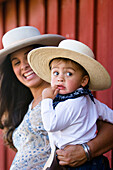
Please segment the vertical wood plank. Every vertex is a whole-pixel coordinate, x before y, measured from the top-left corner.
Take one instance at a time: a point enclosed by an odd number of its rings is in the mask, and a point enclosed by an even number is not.
[[[16,1],[14,0],[9,0],[11,1],[6,1],[5,4],[5,14],[4,19],[5,19],[4,23],[5,25],[5,32],[6,32],[16,27],[17,25],[17,21],[18,23],[17,19],[17,15],[16,10],[17,12],[16,7]],[[6,155],[5,160],[8,162],[6,163],[5,161],[6,168],[6,170],[9,170],[9,168],[14,157],[13,152],[14,151],[10,150],[7,146],[6,151]]]
[[[71,39],[75,39],[76,25],[76,1],[74,0],[62,0],[60,6],[60,17],[59,15],[60,19],[60,34],[61,34],[67,38]]]
[[[104,29],[103,35],[101,32],[103,28],[106,29],[107,24],[113,23],[113,22],[108,20],[113,17],[109,17],[111,16],[111,14],[109,14],[110,16],[106,15],[106,9],[108,12],[108,9],[113,9],[113,7],[111,3],[110,5],[110,1],[104,1],[105,5],[105,7],[101,7],[100,5],[102,5],[103,1],[101,0],[97,1],[98,5],[98,11],[95,11],[95,1],[85,0],[84,1],[80,1],[79,8],[80,6],[79,15],[79,29],[78,34],[79,40],[83,42],[88,45],[91,49],[93,49],[97,60],[100,61],[99,57],[97,56],[102,56],[101,51],[99,46],[98,51],[96,51],[97,47],[97,45],[99,44],[102,46],[104,45],[102,40],[102,36],[103,38],[105,33],[109,32],[109,28],[105,31]],[[96,95],[97,99],[98,99],[103,102],[109,106],[111,106],[112,97],[112,93],[110,90],[111,96],[109,96],[109,90],[106,91],[108,92],[102,91],[104,92],[97,92]],[[99,13],[100,13],[106,16],[105,20],[103,17],[104,24],[103,26],[101,22],[100,28],[100,31],[98,31],[99,23],[102,21],[99,21],[103,18],[100,19],[99,18],[101,17]],[[101,62],[105,67],[105,65],[107,58],[104,54],[103,56],[103,58],[104,62],[101,61]],[[109,159],[111,165],[111,151],[106,154],[106,155]],[[95,19],[99,20],[97,22],[96,21],[97,25],[93,25],[95,24]],[[98,43],[98,41],[97,39],[100,39],[100,42]],[[107,48],[105,47],[102,48],[105,49]],[[104,51],[105,50],[102,50],[103,52],[104,53]],[[110,28],[113,29],[113,27]],[[112,35],[111,32],[110,35]],[[106,39],[108,37],[107,35]],[[110,48],[109,51],[111,51]],[[97,36],[96,34],[97,31]],[[102,95],[99,94],[101,93]],[[106,42],[108,42],[107,40]],[[110,7],[111,5],[111,8]],[[113,61],[112,62],[113,64]],[[110,65],[110,62],[109,63]]]
[[[5,148],[3,140],[2,130],[0,130],[0,170],[5,170],[6,161],[5,158],[6,157]]]
[[[5,148],[3,138],[2,130],[0,128],[0,168],[1,170],[5,170],[5,165],[6,161],[5,160],[6,154],[5,150],[6,152]],[[2,41],[3,31],[4,33],[3,28],[3,5],[4,4],[0,3],[0,49],[2,49]]]
[[[19,15],[18,13],[19,17],[19,21],[17,22],[19,22],[19,26],[25,26],[26,24],[26,16],[27,18],[26,13],[26,7],[27,9],[26,5],[26,1],[24,0],[19,0],[19,7],[18,5],[19,11]]]
[[[112,17],[113,1],[108,0],[106,1],[99,0],[98,2],[97,15],[98,13],[97,24],[97,59],[108,71],[109,72],[112,79],[113,82],[113,79],[113,45],[113,24]],[[97,93],[97,97],[102,99],[108,106],[113,107],[113,103],[112,94],[113,93],[112,86],[110,89],[106,90],[103,92],[99,92]]]
[[[6,170],[9,170],[15,155],[15,152],[11,149],[8,147],[6,147],[6,151],[7,157],[6,156],[7,164],[6,163],[5,161],[5,165],[8,165],[6,166]],[[5,170],[5,169],[4,168],[4,170]]]
[[[29,16],[28,25],[34,26],[38,28],[42,35],[43,34],[45,33],[45,5],[44,0],[29,0]]]
[[[57,34],[58,32],[58,0],[53,0],[55,1],[51,0],[48,0],[47,3],[47,33]]]
[[[87,45],[93,50],[93,41],[94,25],[94,0],[82,0],[84,1],[80,1],[79,8],[79,23],[78,28],[79,26],[78,31],[78,38],[79,40]]]
[[[106,1],[100,0],[98,1],[97,2],[97,23],[96,27],[97,31],[96,44],[96,56],[98,61],[107,69],[111,76],[113,82],[113,79],[113,43],[113,26],[112,15],[113,5],[113,1],[109,0]],[[113,87],[110,88],[110,89],[102,91],[100,91],[96,93],[96,97],[101,101],[108,105],[109,107],[113,108]],[[110,164],[111,166],[112,160],[112,151],[109,152],[105,154],[109,159]]]
[[[1,2],[0,7],[0,49],[2,49],[2,43],[3,29],[3,4]]]
[[[11,29],[16,27],[17,25],[17,20],[16,5],[16,1],[14,0],[9,0],[11,1],[6,1],[5,14],[5,22],[4,20],[5,24],[5,32],[9,31]]]

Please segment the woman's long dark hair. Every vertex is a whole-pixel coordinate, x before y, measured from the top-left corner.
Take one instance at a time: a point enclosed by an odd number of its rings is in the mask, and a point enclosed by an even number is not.
[[[6,60],[4,62],[0,67],[0,128],[4,129],[4,138],[5,142],[13,148],[12,134],[15,128],[20,124],[23,119],[23,118],[27,111],[29,105],[33,98],[32,94],[29,88],[23,85],[17,78],[13,71],[12,66],[10,59],[10,56],[7,56]],[[35,45],[37,46],[33,46],[33,48],[36,47],[43,46],[41,45]],[[4,114],[6,118],[5,118],[3,122],[2,119]]]

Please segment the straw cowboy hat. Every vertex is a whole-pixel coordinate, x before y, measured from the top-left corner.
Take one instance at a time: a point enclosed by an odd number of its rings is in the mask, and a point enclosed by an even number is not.
[[[28,61],[31,67],[38,76],[48,82],[50,82],[51,77],[50,72],[49,64],[52,59],[61,57],[62,58],[67,58],[72,60],[78,63],[85,68],[85,69],[88,73],[90,78],[89,87],[89,89],[94,91],[107,89],[108,88],[111,86],[111,79],[108,73],[104,67],[97,61],[94,59],[94,55],[92,51],[89,47],[82,43],[78,41],[74,40],[64,40],[60,42],[58,47],[40,47],[42,48],[32,50],[28,55]]]
[[[2,39],[3,46],[4,48],[0,50],[0,65],[3,62],[7,55],[12,53],[24,47],[26,47],[30,45],[37,44],[45,45],[58,46],[59,42],[64,39],[65,39],[64,37],[60,35],[50,34],[45,34],[41,35],[38,29],[34,27],[30,26],[22,26],[13,29],[9,31],[5,34],[4,35]]]

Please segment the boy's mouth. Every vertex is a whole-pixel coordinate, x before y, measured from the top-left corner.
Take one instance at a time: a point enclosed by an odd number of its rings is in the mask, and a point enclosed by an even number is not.
[[[58,85],[58,89],[60,90],[64,90],[66,88],[62,85]]]

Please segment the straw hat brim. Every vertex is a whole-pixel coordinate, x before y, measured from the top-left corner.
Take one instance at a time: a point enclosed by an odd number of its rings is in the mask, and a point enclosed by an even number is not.
[[[50,71],[49,64],[52,59],[61,57],[62,58],[67,58],[72,60],[78,63],[83,66],[88,73],[90,77],[89,89],[95,91],[107,89],[111,86],[111,79],[107,71],[99,62],[92,58],[86,55],[82,54],[78,52],[73,51],[66,49],[54,47],[40,47],[42,48],[32,50],[28,55],[28,61],[31,67],[36,74],[42,79],[50,83],[51,79],[51,75]]]
[[[12,44],[6,48],[0,50],[0,63],[1,65],[4,60],[5,60],[6,56],[18,50],[23,48],[34,44],[38,44],[50,46],[58,46],[58,45],[60,42],[61,41],[65,39],[63,36],[54,34],[43,34],[45,35],[40,35],[36,36],[21,40],[22,41],[17,41],[16,43]]]

